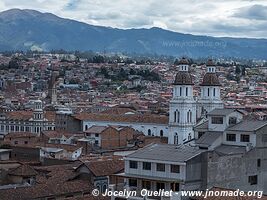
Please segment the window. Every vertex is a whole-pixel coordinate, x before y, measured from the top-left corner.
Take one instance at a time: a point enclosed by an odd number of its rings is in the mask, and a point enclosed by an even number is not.
[[[237,122],[237,118],[235,117],[230,117],[229,120],[229,125],[236,124]]]
[[[130,168],[133,169],[137,169],[138,168],[138,164],[137,161],[132,161],[128,162],[130,163]]]
[[[226,140],[229,141],[236,141],[236,134],[227,134],[226,136]]]
[[[257,167],[261,167],[261,159],[257,159]]]
[[[150,190],[151,188],[151,182],[149,181],[142,181],[142,188],[145,189]]]
[[[129,186],[132,187],[137,187],[137,179],[129,179]]]
[[[253,175],[255,176],[249,176],[248,178],[248,182],[252,185],[256,185],[257,183],[257,175]]]
[[[199,138],[205,134],[205,132],[198,132],[198,138]]]
[[[171,165],[171,173],[180,173],[180,166],[178,165]]]
[[[213,92],[213,96],[216,96],[216,89],[214,87]]]
[[[163,130],[160,130],[160,137],[163,137]]]
[[[212,117],[212,124],[223,124],[223,117]]]
[[[180,96],[182,96],[182,87],[180,87]]]
[[[14,144],[18,144],[18,141],[14,141]]]
[[[241,135],[240,141],[243,142],[250,142],[250,135],[242,134]]]
[[[192,122],[192,112],[189,110],[187,113],[187,122],[190,123]]]
[[[107,189],[107,185],[105,183],[102,187],[102,191],[105,192]]]
[[[188,96],[188,88],[186,86],[186,96]]]
[[[165,164],[159,163],[157,163],[157,171],[159,171],[164,172],[165,170]]]
[[[158,192],[161,188],[162,190],[165,189],[165,183],[159,182],[157,182],[156,186],[157,184],[157,190]]]
[[[24,144],[28,144],[28,141],[24,141]]]
[[[95,137],[99,137],[99,133],[98,135],[96,132]]]
[[[95,140],[95,145],[98,145],[99,143],[99,141],[97,140]]]
[[[263,134],[262,137],[262,142],[267,142],[267,134]]]
[[[180,113],[177,109],[177,121],[179,124],[180,120]]]
[[[150,137],[151,133],[151,130],[149,128],[148,130],[148,134]]]
[[[208,91],[208,97],[210,93],[210,89],[208,87],[207,93]]]
[[[179,183],[171,183],[171,190],[174,191],[179,191]]]
[[[151,170],[151,163],[149,162],[143,162],[143,170]]]
[[[174,144],[178,144],[178,135],[179,134],[175,133],[174,138]]]
[[[174,122],[178,121],[177,120],[177,111],[175,111],[174,114]]]

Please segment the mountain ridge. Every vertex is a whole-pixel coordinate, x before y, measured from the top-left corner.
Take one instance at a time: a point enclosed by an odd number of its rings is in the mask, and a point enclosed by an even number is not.
[[[51,13],[43,13],[35,10],[25,9],[12,9],[6,11],[0,12],[0,51],[11,50],[42,50],[47,51],[55,49],[74,50],[86,51],[89,50],[96,51],[137,53],[142,54],[146,53],[162,55],[170,55],[174,56],[187,55],[191,57],[208,57],[212,56],[221,57],[235,57],[246,58],[267,59],[267,43],[267,39],[255,38],[245,38],[217,37],[187,34],[171,31],[156,27],[148,28],[150,29],[142,28],[123,29],[101,26],[96,26],[70,19],[59,17]]]

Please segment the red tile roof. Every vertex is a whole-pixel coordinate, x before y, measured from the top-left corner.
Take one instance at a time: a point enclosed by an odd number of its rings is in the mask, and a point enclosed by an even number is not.
[[[80,113],[76,115],[75,114],[75,118],[80,120],[97,121],[104,121],[115,122],[119,122],[146,123],[166,124],[168,124],[168,117],[166,116],[152,115],[154,114],[149,115],[145,114],[144,115],[138,114],[127,114],[121,115],[105,114],[85,113]]]
[[[93,161],[95,160],[89,161],[87,161],[80,165],[80,166],[84,165],[97,177],[103,176],[107,176],[120,172],[124,170],[124,163],[123,159],[108,159],[104,160],[99,160]]]
[[[23,164],[18,167],[14,169],[7,174],[17,176],[29,177],[36,176],[38,174],[35,169],[30,166],[25,164]]]

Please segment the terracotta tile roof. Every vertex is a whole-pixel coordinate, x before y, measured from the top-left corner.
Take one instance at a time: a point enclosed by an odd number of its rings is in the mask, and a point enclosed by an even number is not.
[[[28,138],[33,137],[37,137],[37,135],[33,133],[29,132],[10,132],[12,133],[7,133],[9,134],[5,135],[5,138],[26,138],[24,137]]]
[[[90,133],[96,133],[100,134],[101,133],[106,129],[109,127],[105,126],[98,126],[94,125],[92,126],[88,129],[83,132]]]
[[[33,115],[32,111],[14,111],[6,113],[6,115],[7,119],[18,120],[26,120],[24,121],[28,120],[33,117]]]
[[[73,137],[73,134],[69,132],[65,131],[56,131],[53,130],[49,131],[42,131],[43,134],[49,138],[62,138],[64,136],[67,138],[71,137],[72,135]]]
[[[31,119],[32,117],[33,119],[33,111],[13,111],[11,112],[7,112],[6,115],[7,119],[14,120],[21,120],[26,121]],[[44,117],[49,121],[55,121],[55,117],[56,115],[55,111],[45,111],[44,113]]]
[[[85,162],[80,166],[84,165],[83,164],[87,166],[90,171],[97,177],[104,176],[108,176],[122,171],[123,169],[124,171],[124,163],[123,159],[109,159],[105,160],[100,160]]]
[[[117,115],[103,114],[87,113],[83,112],[76,115],[75,114],[75,118],[80,120],[97,121],[104,121],[115,122],[142,123],[147,123],[164,124],[168,124],[168,117],[166,116],[153,115],[152,113],[151,115],[145,114],[144,115],[138,114],[133,114]]]
[[[22,200],[37,199],[41,198],[57,196],[71,194],[81,192],[79,193],[87,192],[91,192],[93,187],[89,182],[90,181],[80,180],[72,180],[74,181],[69,181],[61,183],[48,182],[44,184],[37,184],[33,186],[27,187],[19,187],[15,189],[4,189],[0,190],[0,192],[1,200]]]
[[[7,174],[17,176],[27,177],[36,176],[38,174],[35,169],[30,166],[25,164],[23,164],[18,167],[14,169]]]
[[[119,107],[115,107],[101,112],[103,114],[114,114],[119,115],[124,114],[130,112],[136,113],[134,112],[136,111],[130,108],[123,108]]]

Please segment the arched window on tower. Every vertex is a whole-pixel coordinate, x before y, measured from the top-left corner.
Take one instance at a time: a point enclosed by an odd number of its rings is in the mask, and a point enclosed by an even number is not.
[[[177,120],[177,115],[175,110],[174,115],[174,122],[178,121]]]
[[[160,130],[160,137],[163,137],[163,130]]]
[[[213,96],[216,96],[216,89],[214,87],[213,92]]]
[[[186,96],[188,96],[188,87],[186,87]]]
[[[149,128],[148,130],[148,134],[150,137],[151,133],[151,130]]]
[[[174,144],[178,144],[179,140],[178,142],[178,134],[176,132],[174,135]]]
[[[177,122],[180,123],[180,113],[177,109]]]
[[[180,96],[182,96],[182,87],[180,87]]]
[[[85,130],[89,129],[88,128],[88,125],[85,125]]]
[[[187,122],[190,123],[192,122],[192,112],[189,110],[187,113]]]
[[[208,97],[210,94],[210,89],[208,87],[207,93],[208,91]]]

